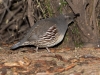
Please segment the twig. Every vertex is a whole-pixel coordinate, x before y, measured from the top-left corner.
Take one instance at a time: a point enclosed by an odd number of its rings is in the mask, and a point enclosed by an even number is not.
[[[32,0],[29,0],[28,3],[28,17],[30,25],[31,28],[34,24],[34,19],[32,13],[33,15],[32,8]]]

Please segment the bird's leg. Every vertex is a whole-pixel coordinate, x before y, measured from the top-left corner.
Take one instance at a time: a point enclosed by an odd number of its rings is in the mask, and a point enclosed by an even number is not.
[[[36,50],[37,53],[38,51],[38,47],[37,46],[35,50]]]
[[[51,52],[48,48],[47,46],[46,48],[48,52]]]

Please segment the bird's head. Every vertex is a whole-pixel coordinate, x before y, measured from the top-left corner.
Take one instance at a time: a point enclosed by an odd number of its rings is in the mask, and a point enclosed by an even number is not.
[[[74,19],[78,16],[80,15],[78,14],[67,14],[69,15],[65,15],[66,22],[69,24],[74,21]]]

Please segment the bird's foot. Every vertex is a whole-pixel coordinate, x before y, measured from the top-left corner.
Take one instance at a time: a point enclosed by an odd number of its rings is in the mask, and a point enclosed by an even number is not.
[[[35,51],[38,52],[38,47],[36,47]]]
[[[47,46],[46,49],[48,52],[51,52],[48,48]],[[38,52],[38,47],[36,47],[35,51]]]
[[[51,52],[48,48],[47,46],[46,49],[48,52]]]

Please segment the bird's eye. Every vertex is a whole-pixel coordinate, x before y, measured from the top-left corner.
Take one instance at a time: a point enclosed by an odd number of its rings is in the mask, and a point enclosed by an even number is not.
[[[70,19],[71,19],[71,17],[67,18]]]

